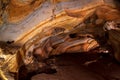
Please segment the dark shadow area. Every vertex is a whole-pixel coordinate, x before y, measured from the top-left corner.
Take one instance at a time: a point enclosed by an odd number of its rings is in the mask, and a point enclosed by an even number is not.
[[[36,75],[32,77],[32,80],[120,80],[120,67],[119,63],[118,63],[108,54],[100,54],[92,53],[94,54],[86,53],[75,53],[71,54],[65,54],[58,56],[56,56],[56,62],[55,62],[57,73],[53,74],[46,74],[44,73]]]
[[[120,0],[113,0],[114,3],[119,10],[120,10]]]
[[[31,64],[27,66],[24,65],[20,67],[18,75],[18,80],[31,80],[32,76],[39,74],[45,73],[46,74],[53,74],[57,72],[55,68],[53,68],[49,65],[43,66],[45,67],[38,68],[38,65],[33,66],[32,64]],[[29,71],[28,68],[27,67],[29,67],[29,68]],[[29,66],[31,66],[30,68]],[[16,80],[17,80],[17,79],[16,78]]]

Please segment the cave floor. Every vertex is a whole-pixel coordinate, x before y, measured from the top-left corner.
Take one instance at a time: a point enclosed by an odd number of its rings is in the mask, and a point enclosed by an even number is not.
[[[32,80],[120,80],[120,64],[118,63],[107,54],[100,56],[102,55],[96,54],[81,54],[75,53],[73,54],[66,54],[59,56],[56,57],[56,63],[57,69],[57,73],[51,74],[46,74],[44,73],[36,75],[32,77]]]

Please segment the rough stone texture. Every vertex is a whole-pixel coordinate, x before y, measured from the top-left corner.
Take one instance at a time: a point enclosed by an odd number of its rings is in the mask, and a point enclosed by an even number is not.
[[[63,1],[55,0],[45,1],[37,0],[38,2],[32,0],[24,1],[23,2],[19,0],[2,0],[0,4],[2,4],[2,7],[0,7],[1,11],[1,19],[0,40],[4,43],[8,45],[13,45],[10,43],[19,44],[23,46],[19,48],[14,51],[4,48],[1,49],[4,53],[0,55],[4,55],[7,57],[8,53],[11,57],[5,59],[2,66],[1,73],[2,71],[7,75],[4,75],[10,77],[10,75],[6,73],[10,71],[10,72],[21,73],[22,75],[22,70],[19,70],[21,66],[25,65],[25,68],[27,68],[28,73],[38,69],[43,71],[44,73],[44,67],[48,65],[44,61],[45,59],[51,56],[55,55],[59,55],[66,52],[70,53],[73,52],[87,52],[91,50],[91,46],[93,49],[99,46],[102,47],[100,46],[108,47],[109,44],[113,47],[115,55],[114,55],[117,60],[119,61],[120,57],[119,42],[120,39],[116,39],[119,37],[119,23],[117,23],[117,21],[119,22],[120,18],[119,13],[120,15],[119,9],[117,9],[115,5],[108,5],[112,3],[111,2],[111,1],[106,4],[106,0],[87,0],[83,1],[79,0],[67,0]],[[96,77],[96,78],[92,77],[93,79],[100,79],[100,80],[104,78],[103,76],[96,75],[92,72],[85,70],[85,72],[84,76],[87,76],[93,73]],[[70,71],[70,70],[74,72],[73,67],[72,68],[68,68],[68,72]],[[40,62],[44,62],[44,66],[41,66]],[[26,79],[26,77],[27,73],[25,73],[24,79]],[[109,48],[108,53],[112,52]],[[81,68],[83,70],[82,72],[83,74],[85,69]],[[79,74],[76,69],[75,73]],[[111,20],[112,20],[114,24],[111,24]],[[105,24],[110,23],[110,26]],[[69,74],[69,73],[65,73],[64,75]],[[7,43],[3,42],[7,40]],[[3,60],[5,58],[1,56]],[[88,63],[85,63],[88,67]],[[75,75],[71,74],[69,75],[73,76]],[[83,57],[87,60],[88,58]],[[19,77],[21,76],[19,73]],[[92,74],[91,76],[88,76],[91,78]],[[7,64],[8,66],[5,65]]]
[[[65,2],[60,2],[56,4],[55,14],[61,14],[61,16],[61,17],[54,19],[56,20],[51,21],[51,17],[53,14],[52,15],[52,10],[54,6],[53,5],[50,1],[46,1],[41,4],[42,1],[44,1],[44,0],[41,1],[41,0],[38,0],[32,5],[27,4],[31,2],[31,0],[27,3],[23,2],[23,4],[19,1],[15,0],[11,0],[9,4],[9,6],[8,4],[5,10],[4,17],[6,18],[2,18],[6,20],[4,20],[4,24],[1,25],[0,34],[0,41],[11,41],[15,40],[15,41],[19,40],[23,37],[33,29],[37,28],[37,32],[38,31],[38,27],[41,29],[40,27],[43,26],[52,26],[56,24],[56,26],[59,26],[61,21],[65,24],[60,26],[67,26],[65,27],[71,26],[69,25],[75,26],[74,22],[76,22],[80,19],[74,18],[72,18],[66,15],[62,15],[64,13],[64,9],[75,9],[84,8],[82,7],[88,5],[88,3],[92,3],[92,4],[96,3],[94,4],[101,2],[101,0],[85,0],[81,2],[81,0],[65,0]],[[69,21],[66,20],[72,21],[72,23],[65,23]],[[48,23],[49,23],[48,25],[44,25]],[[64,18],[64,19],[62,18],[63,16]],[[30,38],[29,36],[28,39]],[[57,20],[58,18],[58,22]],[[22,4],[19,4],[20,3]]]

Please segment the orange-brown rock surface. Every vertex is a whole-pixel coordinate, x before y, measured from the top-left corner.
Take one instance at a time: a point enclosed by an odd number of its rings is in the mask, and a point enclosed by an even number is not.
[[[104,47],[108,49],[104,51],[108,53],[113,53],[116,59],[116,60],[120,61],[120,54],[119,45],[120,39],[118,39],[120,33],[119,32],[119,23],[120,17],[119,12],[120,14],[118,7],[115,5],[113,0],[80,0],[23,0],[25,1],[19,0],[1,0],[0,3],[1,4],[0,21],[1,25],[0,30],[0,39],[1,43],[3,43],[0,48],[1,49],[0,56],[2,59],[1,63],[0,76],[2,76],[1,80],[2,79],[8,78],[11,76],[12,80],[13,76],[4,74],[10,72],[18,74],[17,76],[19,77],[25,72],[21,72],[21,67],[24,66],[27,68],[28,73],[33,71],[42,70],[46,70],[46,65],[50,65],[43,61],[54,55],[59,55],[63,53],[80,52],[87,52],[94,49]],[[110,50],[108,45],[113,48],[113,52]],[[17,49],[13,48],[15,47],[19,47]],[[27,75],[27,73],[24,74]],[[38,67],[33,67],[36,66]]]
[[[41,6],[41,4],[46,0],[27,0],[23,1],[19,0],[1,0],[1,5],[2,9],[1,7],[2,15],[2,16],[6,13],[8,23],[9,22],[15,22],[15,23],[19,21],[24,19],[24,18],[35,10],[39,7]]]
[[[76,17],[75,19],[74,17],[69,15],[70,13],[68,15],[69,10],[74,9],[80,9],[85,7],[85,5],[87,5],[91,6],[91,8],[93,8],[92,5],[90,5],[92,3],[93,5],[97,3],[98,3],[99,6],[101,4],[101,0],[93,0],[89,1],[90,3],[90,4],[87,3],[87,1],[82,1],[80,4],[80,0],[73,1],[71,0],[27,0],[23,1],[19,0],[1,0],[0,2],[1,6],[0,8],[1,10],[0,15],[1,13],[0,22],[1,26],[2,26],[0,30],[0,41],[16,41],[22,39],[22,37],[26,36],[27,39],[27,34],[34,30],[41,30],[39,31],[40,33],[42,29],[39,27],[44,26],[44,27],[51,26],[64,26],[68,27],[76,25],[77,23],[81,21],[81,19]],[[87,14],[86,12],[85,14]],[[20,43],[22,43],[21,41]],[[77,5],[74,5],[75,4]],[[53,20],[54,19],[56,20]],[[67,23],[68,22],[70,23]]]

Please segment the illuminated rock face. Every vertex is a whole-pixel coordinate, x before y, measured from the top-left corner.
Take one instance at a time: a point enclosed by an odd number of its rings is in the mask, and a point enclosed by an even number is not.
[[[1,10],[3,14],[1,15],[4,16],[4,14],[7,19],[7,21],[5,22],[12,23],[16,23],[22,20],[28,15],[33,12],[33,11],[39,7],[41,6],[39,5],[43,4],[41,3],[45,1],[43,0],[39,0],[35,1],[31,0],[24,0],[26,1],[22,0],[24,1],[18,0],[1,0],[1,6],[2,4],[1,9]]]
[[[57,26],[61,27],[64,26],[69,28],[74,26],[81,22],[83,20],[79,17],[86,15],[87,13],[84,14],[84,12],[79,15],[79,11],[80,9],[84,9],[90,7],[92,8],[96,6],[96,5],[100,5],[103,1],[104,0],[83,0],[85,1],[77,0],[73,1],[73,0],[38,0],[18,0],[1,0],[0,3],[3,6],[0,6],[0,15],[1,13],[0,22],[0,27],[1,25],[0,34],[0,41],[15,41],[21,40],[25,35],[27,39],[32,37],[32,34],[31,37],[27,37],[26,35],[32,31],[34,28],[34,32],[36,29],[37,31],[35,34],[41,32],[42,27],[41,26],[47,27],[50,26]],[[73,10],[77,11],[78,9],[78,13],[74,14],[72,14],[71,11],[74,12]],[[18,43],[18,44],[22,44],[23,43],[27,41],[24,40],[24,42],[20,41]],[[112,4],[112,0],[109,0],[108,3]],[[51,20],[55,17],[56,14],[56,16],[55,20]],[[89,7],[84,7],[87,5]],[[70,13],[68,13],[68,9],[69,11]],[[41,31],[38,31],[39,29]],[[70,15],[71,14],[73,15]]]
[[[54,23],[59,26],[59,24],[57,23],[64,22],[63,25],[60,25],[61,26],[66,26],[69,27],[69,25],[74,25],[72,26],[76,25],[71,23],[66,23],[67,21],[68,20],[72,22],[74,19],[74,23],[75,22],[81,19],[77,18],[74,18],[67,15],[64,11],[66,9],[77,9],[81,8],[86,5],[88,5],[88,2],[86,1],[82,1],[84,2],[80,3],[80,0],[73,1],[71,0],[65,0],[54,2],[54,0],[48,1],[50,0],[46,1],[42,0],[32,1],[31,0],[27,1],[11,0],[12,1],[6,0],[7,1],[5,9],[3,11],[4,15],[2,15],[2,19],[1,23],[4,23],[2,24],[1,25],[0,36],[1,36],[0,40],[5,41],[10,41],[14,40],[16,41],[22,38],[25,34],[29,32],[34,28],[38,26],[44,25],[43,26],[47,27],[46,23],[48,24],[49,22],[49,26],[54,25],[53,23]],[[58,16],[60,17],[55,19],[58,20],[56,24],[55,20],[51,21],[53,14],[60,15],[62,16]],[[90,3],[98,3],[98,5],[100,1],[98,0],[91,0]],[[55,8],[55,12],[54,10],[54,6]],[[3,3],[4,0],[1,2]],[[49,20],[49,21],[46,20],[50,19]],[[64,20],[63,18],[64,16]],[[4,35],[3,33],[4,31]],[[8,35],[9,33],[9,37]],[[5,5],[5,2],[4,3]],[[54,3],[56,4],[53,4]],[[75,4],[77,5],[74,5]],[[46,21],[48,22],[45,22]]]
[[[85,52],[89,52],[89,51],[102,46],[108,47],[108,45],[112,46],[114,50],[115,54],[115,58],[119,61],[120,57],[119,44],[119,40],[116,40],[119,35],[119,23],[120,17],[119,15],[120,13],[117,8],[116,5],[112,4],[112,0],[107,1],[107,0],[74,0],[1,0],[0,4],[2,4],[1,8],[0,6],[1,11],[1,15],[0,19],[1,24],[0,31],[0,41],[2,41],[0,46],[2,49],[1,48],[1,52],[0,56],[5,60],[1,63],[0,77],[1,75],[3,79],[8,78],[9,78],[9,75],[6,76],[5,73],[9,72],[16,73],[20,73],[20,69],[23,65],[27,68],[28,72],[35,71],[39,69],[43,70],[42,69],[48,65],[42,61],[54,55],[59,55],[63,53]],[[113,24],[111,24],[111,21],[113,21]],[[13,48],[16,47],[18,48]],[[109,48],[108,51],[109,53]]]
[[[20,30],[25,28],[22,28],[27,26],[25,25],[31,18],[26,21],[27,16],[34,12],[35,10],[39,8],[44,1],[45,0],[36,0],[38,1],[34,0],[36,1],[32,0],[23,0],[25,1],[17,0],[1,0],[1,6],[2,4],[1,8],[1,12],[2,10],[1,15],[1,20],[0,18],[1,22],[1,26],[2,28],[1,34],[2,34],[0,39],[4,38],[4,40],[7,39],[8,36],[7,35],[8,34],[11,34],[11,35],[9,35],[8,41],[9,40],[13,40],[11,39],[14,37],[10,36],[13,35],[13,34],[10,33],[16,33],[17,35],[22,33],[22,30]],[[4,35],[3,36],[2,32],[3,32],[7,33]],[[15,27],[19,27],[18,29]],[[4,36],[6,35],[6,39]],[[14,31],[13,29],[14,27]]]

